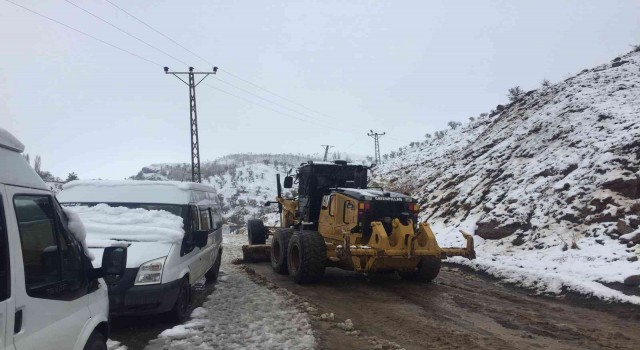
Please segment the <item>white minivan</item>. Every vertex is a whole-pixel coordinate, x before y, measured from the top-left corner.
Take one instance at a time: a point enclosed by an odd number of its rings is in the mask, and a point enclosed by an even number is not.
[[[68,207],[92,207],[106,204],[113,208],[125,207],[131,209],[162,210],[181,218],[185,234],[181,239],[170,241],[158,238],[159,232],[150,232],[150,237],[134,232],[126,235],[115,231],[112,236],[102,236],[99,238],[120,241],[128,246],[126,270],[122,278],[112,283],[107,279],[111,313],[116,315],[169,313],[177,320],[183,320],[188,314],[191,298],[191,287],[206,275],[206,281],[212,281],[217,278],[221,262],[222,250],[222,216],[218,198],[213,187],[197,183],[168,181],[104,180],[77,180],[65,184],[62,191],[56,196],[62,205]],[[98,257],[101,253],[100,244],[92,245],[92,232],[88,227],[87,231],[89,248]]]
[[[106,341],[109,335],[107,287],[102,279],[103,269],[94,269],[86,251],[77,223],[72,223],[46,185],[21,155],[24,147],[17,139],[5,130],[0,128],[0,349],[107,349]],[[106,273],[118,276],[123,273],[126,262],[126,247],[110,247],[100,251],[100,255],[106,260],[101,263]]]

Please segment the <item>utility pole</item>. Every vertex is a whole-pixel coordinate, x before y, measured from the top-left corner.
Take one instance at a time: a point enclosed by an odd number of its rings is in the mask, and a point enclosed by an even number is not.
[[[195,89],[209,74],[216,74],[218,67],[213,67],[213,72],[194,72],[194,67],[189,67],[189,72],[170,72],[168,67],[164,67],[165,74],[172,74],[184,83],[189,87],[190,120],[191,140],[191,153],[192,175],[192,182],[196,182],[201,183],[200,161],[199,150],[199,144],[197,120],[197,114]],[[195,75],[204,75],[196,84],[195,80]],[[188,82],[181,78],[179,75],[188,75]]]
[[[381,164],[380,150],[379,145],[379,138],[386,134],[386,132],[380,133],[374,133],[372,129],[367,135],[374,138],[375,142],[375,158],[376,164]]]
[[[320,146],[325,148],[325,151],[323,161],[327,161],[328,153],[329,149],[334,147],[335,146],[327,145],[322,145]]]

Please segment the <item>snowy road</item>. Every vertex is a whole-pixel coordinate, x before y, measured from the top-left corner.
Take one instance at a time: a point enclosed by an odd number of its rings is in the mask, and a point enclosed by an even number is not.
[[[313,349],[316,345],[310,322],[305,312],[299,311],[301,306],[292,300],[287,300],[286,296],[255,284],[239,266],[231,264],[234,259],[241,257],[241,245],[246,243],[247,237],[243,235],[225,235],[223,259],[221,269],[221,277],[200,307],[194,308],[190,320],[183,324],[164,330],[147,344],[146,349]],[[119,341],[128,346],[130,350],[140,348],[140,339],[136,340],[135,327],[129,327],[131,333],[126,335],[125,339],[119,338],[117,330],[112,336],[113,340]]]

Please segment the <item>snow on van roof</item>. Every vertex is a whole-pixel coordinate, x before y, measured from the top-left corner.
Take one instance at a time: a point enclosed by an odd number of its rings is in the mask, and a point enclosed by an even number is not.
[[[166,211],[160,210],[133,209],[122,207],[111,207],[105,204],[99,204],[92,207],[81,206],[64,208],[67,214],[71,213],[79,218],[86,231],[86,239],[89,246],[94,246],[93,241],[102,242],[106,240],[116,240],[150,242],[165,242],[169,243],[179,241],[184,237],[183,219]]]
[[[17,152],[22,153],[25,147],[18,139],[6,130],[0,127],[0,147],[8,149]]]
[[[168,204],[188,204],[192,202],[200,202],[204,200],[210,200],[215,201],[215,191],[213,187],[197,183],[170,181],[124,180],[77,180],[65,184],[62,191],[57,196],[59,201],[65,203],[145,203]]]
[[[65,184],[62,189],[66,189],[79,186],[102,187],[124,187],[147,186],[165,186],[177,188],[186,191],[192,190],[210,192],[215,192],[214,188],[210,186],[198,183],[189,182],[169,181],[134,180],[75,180]]]

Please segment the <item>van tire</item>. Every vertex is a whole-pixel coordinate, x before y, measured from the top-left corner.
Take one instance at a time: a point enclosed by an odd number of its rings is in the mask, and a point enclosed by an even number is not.
[[[398,272],[398,273],[402,279],[411,281],[424,283],[425,282],[430,282],[436,278],[439,273],[441,265],[441,259],[436,256],[423,256],[420,260],[415,271],[407,272],[408,271]]]
[[[262,221],[257,219],[250,219],[247,224],[249,244],[253,245],[266,244],[266,230]]]
[[[218,277],[221,264],[222,253],[222,249],[221,248],[218,252],[216,260],[211,268],[205,273],[206,281],[208,282],[212,282],[216,281]]]
[[[290,240],[288,249],[287,260],[288,270],[294,281],[299,284],[314,283],[319,281],[324,274],[326,263],[326,244],[319,232],[313,231],[300,231],[293,234]]]
[[[190,299],[191,289],[188,276],[185,276],[181,281],[177,298],[173,308],[170,312],[171,318],[175,321],[181,323],[185,321],[189,314],[188,312],[190,307]]]
[[[96,330],[94,330],[87,341],[83,349],[86,350],[106,350],[108,349],[105,336],[103,334]]]
[[[293,229],[277,229],[274,234],[271,244],[270,255],[270,259],[273,270],[277,273],[282,274],[288,274],[288,267],[287,263],[289,242],[291,237],[293,234]]]

